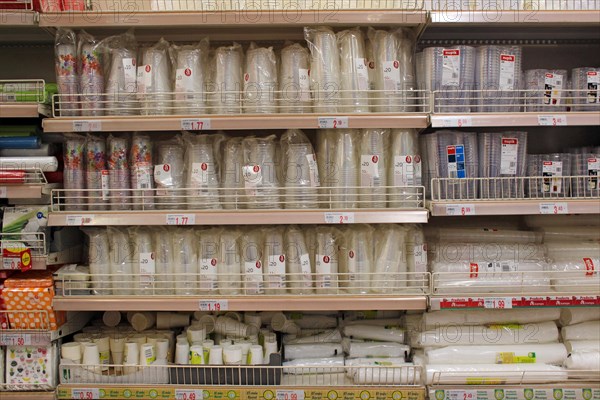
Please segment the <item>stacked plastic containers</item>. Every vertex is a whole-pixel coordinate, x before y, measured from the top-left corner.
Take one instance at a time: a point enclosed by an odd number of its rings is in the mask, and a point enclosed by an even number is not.
[[[567,81],[568,78],[566,70],[558,70],[536,69],[534,70],[527,70],[525,73],[526,95],[525,93],[526,100],[525,111],[530,112],[566,111],[566,107],[564,99],[567,97],[568,88]]]
[[[207,75],[206,67],[208,60],[208,40],[204,40],[195,45],[179,46],[172,46],[170,50],[171,60],[173,64],[173,69],[175,73],[175,98],[176,112],[180,114],[201,114],[207,112],[206,105],[205,82]]]
[[[522,83],[522,48],[518,46],[482,46],[477,48],[475,76],[477,95],[477,112],[519,112],[522,102],[520,91]]]
[[[563,177],[571,176],[571,154],[567,153],[556,153],[552,154],[530,154],[527,159],[528,164],[527,168],[529,179],[528,192],[530,198],[557,198],[568,197],[570,193],[571,180]]]
[[[272,47],[267,48],[257,47],[253,42],[246,54],[246,68],[244,76],[244,112],[256,114],[269,113],[277,113],[277,99],[276,91],[278,88],[278,75],[277,60]]]
[[[573,175],[579,177],[572,180],[571,197],[596,197],[600,196],[600,189],[598,180],[600,168],[600,152],[596,152],[592,153],[591,151],[597,151],[598,148],[583,148],[571,150],[571,170]]]
[[[279,84],[281,113],[308,113],[312,112],[312,103],[310,89],[309,73],[310,67],[310,58],[308,50],[304,47],[297,43],[284,47],[281,52],[281,63],[280,67]]]
[[[315,28],[305,28],[305,35],[311,54],[311,68],[310,75],[314,101],[314,109],[316,112],[329,113],[339,112],[341,80],[339,50],[336,35],[330,28],[324,27],[317,27]]]
[[[596,111],[600,110],[600,92],[599,88],[600,84],[600,68],[586,67],[573,69],[571,75],[571,95],[573,99],[573,111]]]
[[[370,112],[368,91],[369,85],[368,68],[365,50],[365,44],[362,32],[357,28],[354,29],[342,31],[337,33],[337,39],[339,48],[340,60],[340,71],[341,93],[342,107],[341,111],[346,112],[357,113]]]
[[[143,64],[138,67],[137,72],[137,90],[142,107],[142,115],[166,115],[175,113],[172,100],[171,73],[171,65],[168,52],[170,47],[169,43],[162,38],[157,44],[142,50],[142,60]]]

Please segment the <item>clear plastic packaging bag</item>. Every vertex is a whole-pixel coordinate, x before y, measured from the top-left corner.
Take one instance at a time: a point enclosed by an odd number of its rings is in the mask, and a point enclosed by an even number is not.
[[[139,114],[139,104],[137,101],[137,71],[136,69],[137,43],[132,31],[129,31],[121,35],[114,36],[107,38],[102,41],[107,53],[106,55],[110,66],[106,82],[107,101],[105,115],[134,115]]]
[[[390,208],[412,208],[422,206],[422,199],[420,199],[418,188],[411,188],[408,186],[419,186],[423,184],[422,171],[422,161],[421,152],[419,147],[418,134],[415,129],[392,129],[390,135],[390,146],[387,176],[387,186],[392,187],[388,189],[389,205]]]
[[[109,237],[106,229],[100,228],[83,228],[82,230],[88,237],[89,252],[88,255],[88,261],[90,268],[90,279],[93,294],[100,295],[107,295],[114,294],[109,283],[112,279],[109,274],[113,273],[112,262],[113,250],[109,250]]]
[[[369,102],[369,81],[368,66],[365,49],[365,43],[363,35],[359,28],[341,31],[336,34],[339,48],[340,60],[340,74],[342,106],[339,111],[351,113],[362,113],[370,111]]]
[[[136,132],[132,137],[130,157],[131,175],[131,184],[135,201],[133,208],[137,210],[149,210],[154,209],[154,191],[152,190],[154,186],[153,171],[154,166],[153,161],[153,141],[149,135],[140,134]]]
[[[184,185],[185,170],[184,155],[184,147],[180,135],[171,140],[162,142],[157,145],[157,152],[158,156],[154,168],[154,181],[157,188],[158,204],[157,208],[164,209],[181,209],[185,208],[185,193],[181,189]]]
[[[273,295],[285,294],[287,285],[287,258],[285,252],[284,237],[283,239],[284,227],[276,227],[270,228],[264,230],[264,249],[263,254],[266,294]]]
[[[318,200],[316,188],[320,186],[319,172],[315,153],[311,143],[304,133],[299,130],[287,130],[280,139],[281,146],[281,150],[284,156],[283,174],[284,186],[286,187],[284,204],[285,208],[292,209],[297,209],[306,208],[311,209],[318,208],[317,204]]]
[[[313,283],[313,262],[307,245],[304,231],[298,227],[292,225],[287,227],[285,231],[284,242],[288,274],[288,286],[291,294],[310,294],[314,292]]]
[[[265,294],[264,286],[265,287],[264,281],[265,267],[266,261],[265,261],[263,237],[262,233],[256,229],[250,228],[242,233],[240,243],[240,250],[243,264],[244,284],[245,294],[250,295]]]
[[[264,138],[249,137],[244,139],[242,143],[244,159],[244,163],[242,167],[242,173],[245,192],[245,199],[247,208],[263,209],[276,208],[281,208],[279,194],[279,186],[277,148],[275,135]]]
[[[88,210],[106,210],[109,202],[108,199],[109,193],[105,189],[109,189],[109,171],[107,170],[106,155],[106,141],[104,137],[93,136],[88,134],[86,142],[85,160],[86,168],[85,174],[86,181]]]
[[[185,182],[185,187],[195,189],[187,191],[187,205],[188,209],[220,209],[221,207],[219,200],[220,174],[219,157],[214,155],[215,141],[221,141],[221,136],[204,134],[200,135],[195,135],[190,133],[184,132],[185,152],[185,163],[186,167]]]
[[[208,88],[211,93],[211,113],[216,114],[240,114],[242,110],[242,92],[243,88],[242,79],[242,70],[244,54],[240,45],[235,43],[231,46],[224,46],[216,49],[212,60],[212,85]]]
[[[81,116],[100,116],[104,115],[104,105],[103,101],[104,85],[104,60],[101,43],[85,31],[81,31],[78,36],[79,72],[79,87],[82,93],[81,106]]]
[[[339,255],[340,285],[346,292],[356,294],[369,294],[373,263],[373,250],[372,246],[374,229],[371,225],[361,225],[348,226],[343,232],[344,236],[343,240],[339,246]]]
[[[196,44],[180,46],[176,45],[172,45],[170,49],[171,60],[175,77],[174,89],[175,93],[175,113],[182,115],[203,114],[207,113],[206,107],[208,102],[206,90],[206,86],[208,77],[208,63],[209,41],[206,37]]]
[[[397,293],[402,288],[407,286],[407,257],[406,253],[407,229],[401,226],[392,225],[383,227],[377,230],[375,237],[375,253],[374,257],[375,263],[374,273],[371,282],[371,291],[374,293]]]
[[[131,206],[130,177],[130,172],[128,160],[129,148],[129,141],[126,137],[109,135],[107,142],[108,146],[107,152],[108,156],[109,182],[109,187],[111,191],[110,201],[112,210],[129,210]]]
[[[171,64],[168,52],[170,45],[163,37],[155,45],[142,49],[142,64],[137,69],[137,90],[140,100],[143,115],[169,115],[174,113],[172,94],[173,91],[172,84]]]
[[[272,47],[257,47],[255,43],[252,43],[246,53],[246,58],[244,81],[244,95],[243,100],[245,113],[254,114],[261,114],[266,113],[270,114],[278,112],[277,105],[278,74],[277,59]]]
[[[281,51],[281,59],[279,77],[279,88],[280,98],[279,102],[282,113],[308,113],[312,112],[312,99],[310,89],[310,79],[309,75],[310,67],[310,61],[308,49],[297,43],[284,47]]]
[[[220,237],[223,230],[216,228],[199,231],[198,250],[198,259],[200,271],[199,280],[200,294],[216,294],[219,287],[218,264],[221,256],[220,251]]]
[[[224,230],[220,236],[220,255],[217,268],[218,274],[218,282],[219,294],[224,295],[237,295],[241,293],[241,260],[238,240],[240,236],[240,232],[236,230]]]
[[[387,208],[387,202],[386,190],[388,166],[389,164],[388,155],[390,133],[389,129],[364,129],[361,133],[360,150],[359,148],[360,160],[360,185],[362,188],[360,191],[360,208]]]
[[[175,290],[175,295],[193,295],[197,294],[198,288],[199,268],[197,253],[195,232],[191,229],[178,227],[169,231],[173,241],[174,266]]]
[[[83,190],[86,186],[86,180],[84,176],[84,162],[85,146],[86,140],[84,136],[73,134],[66,134],[63,150],[64,170],[63,185],[65,189],[72,190],[67,195],[68,197],[65,202],[65,210],[82,210],[86,209]]]
[[[313,93],[315,111],[322,113],[334,113],[340,111],[340,92],[341,88],[340,65],[339,51],[335,34],[329,27],[320,26],[322,27],[305,28],[304,32],[311,55],[311,68],[310,70],[311,86]]]
[[[136,295],[153,295],[155,292],[156,262],[153,239],[150,229],[143,227],[129,227],[129,234],[131,238],[133,254],[132,255],[132,268],[134,276],[133,283],[134,290]]]
[[[221,192],[221,202],[224,209],[241,209],[246,208],[244,203],[242,205],[245,183],[243,171],[244,163],[244,154],[242,144],[242,138],[237,137],[235,138],[228,138],[223,145],[222,158],[221,181],[223,190]]]
[[[55,67],[56,77],[60,98],[58,114],[61,116],[80,116],[80,105],[78,99],[79,88],[78,69],[77,37],[73,30],[64,28],[58,28],[55,38]]]
[[[155,269],[156,273],[155,278],[155,293],[158,295],[175,295],[175,265],[173,244],[169,229],[165,227],[156,227],[152,232],[154,241],[155,263]]]
[[[315,272],[316,294],[337,294],[339,285],[339,267],[338,246],[340,238],[340,232],[335,229],[318,226],[315,231]]]
[[[108,227],[107,237],[110,242],[110,279],[112,282],[112,294],[117,295],[135,295],[133,283],[133,268],[132,251],[130,238],[125,229],[114,227]]]

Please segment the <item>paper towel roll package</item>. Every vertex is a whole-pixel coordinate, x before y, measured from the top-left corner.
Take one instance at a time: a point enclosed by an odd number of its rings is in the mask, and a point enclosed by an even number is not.
[[[334,343],[322,343],[308,344],[287,345],[285,348],[285,359],[288,360],[315,358],[332,357],[344,354],[343,353],[342,345]]]
[[[589,370],[600,371],[600,351],[583,351],[579,352],[575,352],[571,353],[565,361],[566,368],[570,369],[585,370]]]
[[[464,365],[445,364],[443,365],[427,365],[427,371],[426,384],[488,384],[492,383],[513,384],[527,383],[528,384],[539,383],[558,382],[566,380],[568,376],[567,372],[560,367],[543,364],[480,364],[472,366],[468,365]]]
[[[600,351],[600,341],[594,340],[573,340],[571,341],[564,341],[566,348],[569,353],[575,352],[586,351]]]
[[[600,320],[600,307],[593,308],[565,308],[561,309],[561,313],[560,317],[559,322],[562,326],[571,325],[589,321]]]
[[[441,327],[421,333],[418,337],[415,347],[442,347],[454,345],[487,345],[491,344],[500,345],[557,342],[559,337],[558,328],[554,322],[547,322],[533,324],[491,325],[455,326]]]
[[[561,310],[557,308],[549,308],[545,309],[538,309],[533,314],[531,310],[525,309],[493,310],[449,310],[430,312],[423,314],[423,323],[427,329],[450,325],[485,324],[518,323],[535,323],[558,320],[560,316]]]
[[[590,321],[581,323],[564,327],[561,329],[561,333],[563,341],[572,340],[600,340],[600,321]]]
[[[344,333],[346,337],[362,339],[367,339],[403,343],[404,341],[404,331],[396,326],[375,326],[368,324],[361,324],[359,325],[352,325],[344,327]]]
[[[451,361],[457,364],[481,364],[538,363],[556,365],[562,365],[567,355],[566,345],[559,343],[553,344],[539,344],[511,345],[497,346],[493,345],[479,346],[451,346],[440,348],[426,349],[425,352],[429,364],[445,364]]]

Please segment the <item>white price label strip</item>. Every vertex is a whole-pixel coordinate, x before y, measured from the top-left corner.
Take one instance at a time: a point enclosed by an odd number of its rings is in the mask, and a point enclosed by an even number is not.
[[[192,118],[188,119],[181,119],[181,130],[194,131],[211,130],[211,119],[205,118]]]
[[[452,128],[471,127],[473,124],[472,117],[454,117],[448,116],[450,117],[445,117],[441,118],[439,125],[436,127],[454,127]]]
[[[175,400],[199,400],[203,399],[203,390],[197,389],[176,389],[175,392]]]
[[[476,210],[474,204],[447,204],[446,207],[446,215],[451,216],[463,216],[476,215]]]
[[[5,257],[7,256],[3,257],[2,266],[4,270],[15,270],[19,269],[19,267],[21,259],[20,257]]]
[[[8,187],[0,187],[0,198],[6,198],[8,197],[7,188]]]
[[[318,117],[318,123],[319,129],[344,129],[349,127],[349,121],[348,117]]]
[[[445,391],[446,395],[445,400],[477,400],[477,391],[475,390],[447,390]]]
[[[199,305],[199,310],[202,311],[228,311],[228,300],[200,300]]]
[[[512,309],[512,298],[496,297],[493,297],[489,298],[485,298],[484,301],[484,308],[491,309]]]
[[[540,203],[539,206],[540,214],[568,214],[569,212],[568,207],[568,203],[564,202],[559,202],[557,203]]]
[[[325,223],[330,224],[351,224],[355,223],[355,214],[352,212],[324,212]]]
[[[538,125],[543,126],[566,126],[567,124],[567,116],[565,115],[542,115],[538,116]]]
[[[304,391],[302,390],[277,390],[276,393],[276,400],[304,400]]]
[[[88,225],[92,224],[94,219],[94,215],[67,215],[66,218],[66,222],[67,226],[81,226]]]
[[[26,334],[4,333],[0,333],[0,346],[27,346],[32,344],[31,338],[31,334]]]
[[[73,132],[97,132],[102,131],[102,121],[98,120],[74,120],[73,123]]]
[[[167,214],[166,219],[166,224],[169,225],[195,225],[195,214]]]
[[[97,388],[91,388],[87,389],[72,389],[72,394],[71,398],[73,399],[86,400],[91,400],[100,399],[100,390]]]

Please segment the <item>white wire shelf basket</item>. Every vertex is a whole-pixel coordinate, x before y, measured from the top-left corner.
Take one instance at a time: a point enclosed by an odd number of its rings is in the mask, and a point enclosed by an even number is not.
[[[390,295],[397,296],[424,295],[429,293],[430,274],[426,272],[405,272],[317,273],[282,273],[276,274],[263,271],[264,267],[260,262],[253,262],[248,265],[240,260],[236,266],[240,268],[240,273],[226,273],[218,272],[219,266],[216,257],[199,262],[184,273],[171,271],[164,271],[147,274],[118,273],[108,274],[99,273],[77,276],[76,280],[66,277],[55,277],[56,296],[89,298],[97,296],[108,297],[114,296],[175,297],[179,298],[198,296],[221,298],[244,298],[248,296],[280,296],[284,299],[294,295],[303,297],[348,295],[373,296]]]
[[[22,164],[18,161],[13,163],[3,161],[0,170],[0,185],[7,186],[32,185],[45,185],[48,183],[43,171],[43,165],[38,168],[21,168]]]
[[[480,202],[501,201],[536,200],[555,200],[559,199],[572,200],[600,200],[600,192],[599,177],[594,175],[583,175],[581,176],[544,176],[522,177],[472,178],[432,178],[431,183],[431,199],[436,202],[445,201],[460,201],[465,200]]]
[[[180,386],[185,385],[244,386],[321,386],[325,387],[346,386],[419,386],[421,381],[421,368],[417,366],[349,366],[339,365],[327,367],[319,366],[295,366],[269,365],[247,366],[185,365],[152,365],[148,366],[134,365],[90,365],[70,364],[63,362],[60,366],[60,376],[61,384],[138,384],[156,384]]]
[[[431,368],[427,368],[427,385],[491,385],[501,387],[505,385],[558,384],[567,384],[597,382],[600,380],[600,372],[592,370],[570,370],[566,369],[546,370],[541,369],[538,371],[534,369],[526,371],[479,371],[475,372],[453,371],[438,371],[433,364]],[[477,368],[477,364],[470,364],[473,368]]]
[[[38,232],[26,233],[21,232],[17,233],[0,233],[0,270],[18,270],[23,269],[21,253],[28,252],[31,259],[29,266],[33,266],[38,263],[45,263],[48,256],[47,242],[46,237],[44,232]]]
[[[583,90],[563,89],[533,90],[501,90],[494,88],[490,88],[482,90],[472,90],[472,84],[432,91],[432,110],[433,114],[480,113],[564,113],[571,111],[578,112],[600,112],[600,92],[596,89]]]
[[[47,341],[50,333],[51,327],[49,312],[46,310],[38,310],[29,309],[25,310],[0,310],[0,345],[29,345]],[[31,337],[24,339],[21,337],[23,333],[27,333]]]
[[[41,104],[49,101],[45,88],[46,82],[40,79],[27,79],[23,80],[0,80],[0,105],[7,103],[28,104]],[[15,2],[19,4],[25,4],[27,3]],[[5,10],[14,12],[18,10]],[[0,14],[0,20],[2,18]]]
[[[491,295],[524,296],[600,295],[600,275],[597,269],[585,269],[585,265],[582,259],[580,270],[575,267],[568,270],[524,271],[515,270],[515,266],[519,262],[501,261],[464,263],[466,267],[464,272],[432,272],[432,295],[470,296],[486,296]]]
[[[600,9],[600,4],[595,0],[466,0],[462,1],[452,0],[425,0],[425,8],[432,11],[444,11],[448,12],[459,11],[484,11],[492,13],[499,10],[504,11],[510,10],[513,11],[535,11],[550,10],[557,11],[580,10],[595,10]]]
[[[223,115],[267,115],[335,113],[354,115],[365,115],[384,113],[407,114],[421,113],[427,115],[430,111],[430,92],[417,90],[343,90],[336,87],[323,91],[294,87],[284,90],[275,90],[274,88],[251,85],[244,90],[220,90],[215,84],[205,84],[205,92],[179,92],[137,93],[138,89],[134,82],[128,91],[109,93],[66,93],[53,95],[52,117],[104,117],[150,116]]]
[[[378,187],[314,187],[222,188],[135,189],[112,189],[98,190],[56,189],[52,191],[52,211],[118,211],[131,210],[144,211],[167,210],[200,210],[208,212],[217,212],[239,210],[272,210],[281,209],[296,210],[363,209],[373,208],[393,210],[407,210],[424,209],[425,190],[423,186],[380,186]]]

